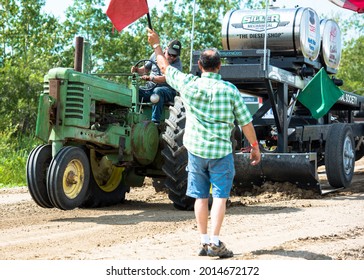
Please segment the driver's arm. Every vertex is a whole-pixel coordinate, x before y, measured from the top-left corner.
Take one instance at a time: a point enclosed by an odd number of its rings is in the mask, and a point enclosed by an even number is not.
[[[144,66],[143,66],[139,68],[138,68],[134,66],[132,66],[131,71],[133,73],[135,72],[139,74],[139,75],[143,75],[148,73],[151,71],[148,69]]]
[[[150,81],[154,81],[152,82],[157,83],[159,84],[160,83],[164,83],[166,82],[166,78],[163,74],[163,76],[150,76]]]
[[[154,49],[157,59],[157,63],[160,69],[163,74],[165,73],[166,69],[169,65],[169,63],[167,59],[165,57],[162,49],[159,44],[160,44],[160,40],[158,34],[154,31],[151,29],[147,28],[148,32],[148,41],[151,46],[155,45],[159,45]]]

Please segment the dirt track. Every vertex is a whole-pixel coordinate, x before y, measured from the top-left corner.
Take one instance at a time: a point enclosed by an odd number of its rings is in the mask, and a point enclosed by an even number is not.
[[[68,211],[41,208],[32,201],[25,187],[0,190],[0,259],[5,260],[61,260],[108,260],[113,259],[142,260],[179,259],[183,260],[202,259],[210,259],[206,257],[198,257],[199,239],[193,213],[175,210],[165,193],[156,193],[146,179],[146,186],[134,189],[127,195],[127,201],[123,204],[101,209],[79,209]],[[319,197],[309,192],[298,189],[290,193],[277,191],[285,185],[266,185],[267,191],[251,197],[243,196],[233,196],[224,223],[221,238],[230,248],[234,249],[234,259],[302,259],[319,260],[342,259],[359,260],[364,258],[364,161],[356,162],[356,173],[351,187],[340,192]]]

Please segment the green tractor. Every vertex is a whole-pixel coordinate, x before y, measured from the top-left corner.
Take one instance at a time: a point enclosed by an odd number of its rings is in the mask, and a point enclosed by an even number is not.
[[[156,189],[167,187],[172,201],[177,209],[193,209],[193,200],[185,195],[187,176],[185,169],[187,157],[183,144],[181,149],[176,148],[176,143],[182,144],[181,132],[183,135],[185,118],[183,104],[177,96],[174,106],[165,106],[164,117],[169,117],[158,126],[151,121],[151,104],[139,103],[138,88],[143,85],[142,79],[135,74],[129,74],[130,87],[89,73],[88,68],[88,45],[79,37],[76,42],[75,69],[65,68],[55,68],[50,70],[44,79],[44,90],[39,99],[38,114],[36,126],[36,136],[45,143],[36,147],[30,152],[26,166],[27,183],[32,198],[41,207],[69,210],[79,207],[91,208],[108,206],[122,202],[131,187],[141,187],[146,177],[151,177]]]

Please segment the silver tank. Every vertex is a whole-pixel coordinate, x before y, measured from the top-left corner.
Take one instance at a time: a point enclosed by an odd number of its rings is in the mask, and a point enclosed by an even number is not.
[[[342,50],[341,31],[338,25],[334,20],[326,19],[322,19],[320,24],[321,42],[321,49],[320,53],[321,61],[328,67],[333,69],[337,69],[340,63]]]
[[[273,8],[268,10],[267,27],[267,48],[271,50],[271,53],[278,53],[287,56],[293,56],[300,55],[315,61],[319,54],[321,45],[320,30],[320,21],[318,15],[312,8],[283,9]],[[228,12],[223,19],[222,30],[223,49],[227,50],[250,49],[264,49],[265,25],[265,20],[266,10],[262,9],[260,10],[233,10]]]

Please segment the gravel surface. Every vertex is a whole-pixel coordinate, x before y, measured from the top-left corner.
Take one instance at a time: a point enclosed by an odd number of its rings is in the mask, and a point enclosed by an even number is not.
[[[143,187],[133,189],[127,195],[125,203],[114,206],[97,209],[77,209],[70,211],[63,211],[55,208],[49,209],[39,207],[31,198],[26,187],[7,189],[0,189],[0,260],[103,260],[119,259],[132,260],[176,260],[211,259],[207,257],[198,257],[199,239],[193,212],[176,210],[165,192],[156,192],[147,178]],[[221,234],[221,238],[229,248],[233,249],[235,256],[231,259],[270,260],[304,259],[313,260],[364,260],[364,161],[358,161],[356,165],[356,172],[350,188],[323,196],[297,188],[289,184],[266,184],[261,188],[249,193],[232,196],[229,205]],[[326,185],[324,170],[319,173],[322,181]]]

